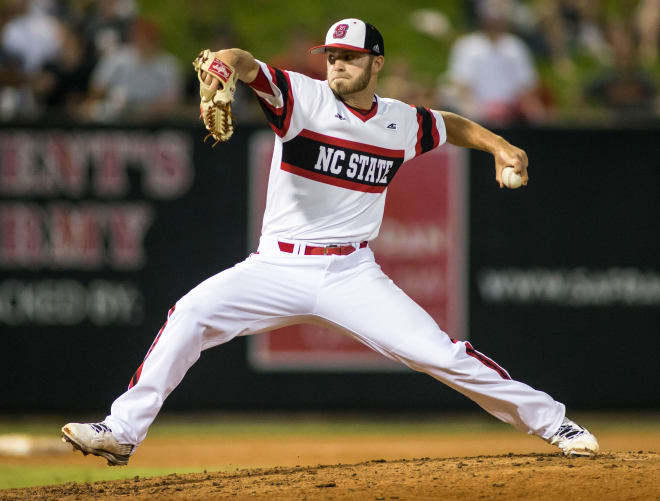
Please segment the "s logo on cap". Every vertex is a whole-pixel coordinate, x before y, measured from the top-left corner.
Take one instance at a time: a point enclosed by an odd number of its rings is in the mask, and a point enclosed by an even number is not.
[[[345,37],[348,29],[349,28],[348,24],[339,24],[335,29],[333,36],[334,39],[341,39]]]

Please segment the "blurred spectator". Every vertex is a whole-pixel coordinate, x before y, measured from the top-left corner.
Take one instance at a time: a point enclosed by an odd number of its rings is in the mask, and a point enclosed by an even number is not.
[[[305,26],[297,25],[292,27],[288,30],[289,36],[286,46],[285,51],[271,58],[269,62],[272,66],[286,70],[290,70],[295,72],[304,74],[312,78],[322,80],[326,80],[326,66],[325,57],[309,54],[309,49],[319,43],[316,40],[310,37],[309,32]]]
[[[626,118],[651,118],[654,113],[653,103],[657,95],[657,87],[652,76],[638,65],[636,48],[632,34],[622,23],[613,23],[608,30],[613,56],[612,66],[604,71],[585,86],[585,93],[587,100],[591,103],[617,113]]]
[[[494,125],[506,125],[516,121],[540,122],[545,118],[545,111],[536,91],[538,79],[529,50],[521,39],[508,32],[508,25],[511,2],[507,0],[483,0],[478,3],[478,11],[481,22],[481,30],[463,36],[456,40],[450,51],[448,74],[450,84],[448,102],[453,102],[460,113],[472,118]]]
[[[13,18],[8,21],[4,27],[2,34],[2,48],[9,55],[20,62],[25,73],[31,73],[40,69],[44,63],[56,57],[59,50],[59,33],[60,25],[57,19],[49,14],[47,8],[47,2],[36,0],[9,0],[8,4],[13,11]]]
[[[640,44],[639,51],[642,64],[650,66],[656,64],[658,60],[658,46],[660,43],[660,0],[641,0],[638,6],[636,19],[637,23],[637,29],[640,36]]]
[[[578,53],[584,53],[595,59],[602,64],[608,61],[609,55],[607,44],[600,25],[600,0],[553,0],[536,2],[539,18],[538,28],[543,34],[548,47],[555,71],[564,76],[570,76],[575,69],[574,58]]]
[[[412,105],[431,107],[435,105],[433,99],[431,87],[423,85],[423,80],[418,77],[406,58],[398,56],[394,56],[389,58],[385,67],[385,74],[379,78],[378,89],[378,93],[386,97],[396,99]]]
[[[84,33],[86,38],[91,41],[96,52],[101,55],[109,54],[117,50],[128,42],[131,27],[134,20],[137,8],[134,0],[96,0],[92,9],[84,18]]]
[[[9,0],[3,7],[0,52],[0,60],[2,67],[0,74],[0,115],[4,120],[31,115],[36,109],[34,97],[29,86],[30,78],[48,61],[56,57],[60,49],[59,36],[60,24],[48,11],[48,2],[36,0]]]
[[[17,55],[13,55],[5,49],[4,44],[0,43],[0,88],[7,86],[17,86],[22,84],[25,80],[24,74],[22,68],[22,63]],[[5,31],[5,27],[14,16],[20,13],[23,6],[17,4],[25,2],[11,2],[0,7],[0,34],[4,35]]]
[[[140,120],[156,119],[166,117],[179,103],[182,96],[182,84],[177,61],[172,55],[163,51],[160,44],[160,34],[156,25],[145,19],[138,19],[131,28],[129,44],[112,53],[103,56],[94,70],[89,100],[86,104],[88,118],[95,120],[113,120],[121,117]]]
[[[32,87],[40,103],[54,109],[51,113],[60,114],[74,119],[78,114],[79,106],[87,95],[90,80],[95,61],[93,50],[83,37],[80,31],[71,26],[62,25],[61,34],[61,51],[55,60],[47,62],[39,73],[33,79]]]
[[[508,30],[522,38],[528,47],[534,55],[547,56],[548,52],[548,48],[542,32],[539,28],[539,20],[538,9],[534,1],[522,0],[511,0],[507,3],[508,17]],[[482,0],[465,0],[461,3],[463,6],[464,15],[471,29],[476,31],[481,25],[481,6]],[[555,1],[553,0],[535,0],[540,2]]]

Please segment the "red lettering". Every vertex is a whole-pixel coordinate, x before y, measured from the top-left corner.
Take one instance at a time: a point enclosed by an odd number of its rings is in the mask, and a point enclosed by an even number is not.
[[[43,234],[41,225],[42,217],[42,210],[34,204],[12,204],[0,206],[0,264],[8,267],[23,266],[31,268],[38,266],[43,258],[42,250],[44,245]]]
[[[118,268],[137,268],[144,263],[143,239],[152,220],[152,210],[144,204],[127,204],[111,208],[108,213],[108,232],[109,258],[112,265]]]
[[[58,188],[58,192],[74,196],[78,196],[82,195],[86,187],[86,179],[85,152],[81,146],[81,141],[79,136],[60,135],[50,135],[45,146],[44,162],[51,175],[54,185]]]
[[[141,174],[143,191],[148,196],[161,199],[171,199],[180,196],[190,188],[194,174],[191,162],[191,146],[189,138],[184,134],[172,131],[148,134],[140,132],[77,134],[51,133],[16,133],[0,134],[0,193],[14,195],[50,195],[61,194],[72,197],[79,197],[89,193],[102,197],[121,197],[127,194],[130,188],[127,170],[131,167]]]
[[[51,257],[53,265],[61,267],[89,268],[98,268],[103,264],[104,254],[103,229],[104,225],[103,211],[95,206],[85,205],[79,207],[61,204],[51,206],[49,227],[51,250]]]
[[[34,145],[30,137],[25,134],[2,135],[2,163],[0,166],[0,191],[4,193],[17,195],[38,192],[35,188],[38,184],[33,171],[34,170],[31,152],[34,152]]]
[[[40,207],[35,204],[15,203],[0,205],[0,268],[26,267],[32,269],[47,267],[77,269],[99,269],[106,266],[123,269],[137,269],[145,263],[144,237],[153,219],[153,211],[148,204],[127,204],[104,206],[93,204],[74,205],[61,203]]]
[[[93,187],[95,194],[106,197],[111,196],[120,196],[125,194],[128,189],[128,184],[124,165],[121,165],[120,158],[120,149],[116,137],[98,134],[90,144],[94,170],[94,185]]]
[[[171,132],[162,133],[151,143],[152,147],[149,153],[149,157],[145,159],[146,171],[143,180],[144,191],[155,198],[174,198],[186,192],[192,183],[194,173],[190,161],[190,145],[186,138],[180,134]]]

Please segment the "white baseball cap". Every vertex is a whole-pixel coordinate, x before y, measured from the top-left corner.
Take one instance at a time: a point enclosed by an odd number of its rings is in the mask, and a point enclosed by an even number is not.
[[[384,55],[384,42],[381,34],[373,25],[354,18],[347,18],[334,23],[327,32],[325,40],[325,44],[310,48],[310,52],[314,54],[325,52],[328,47],[340,48],[353,51],[368,53],[376,55]]]

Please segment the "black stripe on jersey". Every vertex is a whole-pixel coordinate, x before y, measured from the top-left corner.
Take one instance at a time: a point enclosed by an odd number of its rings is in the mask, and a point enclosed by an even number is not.
[[[395,150],[387,150],[366,145],[361,149],[359,143],[347,141],[332,137],[327,137],[327,141],[319,140],[320,134],[307,133],[315,137],[305,137],[305,130],[299,135],[289,141],[283,143],[282,156],[282,169],[313,180],[353,190],[376,193],[384,191],[394,177],[403,162],[403,151],[399,157]]]
[[[282,70],[275,68],[269,67],[276,85],[282,93],[283,106],[280,108],[276,108],[270,105],[267,101],[260,97],[258,100],[267,120],[278,135],[282,136],[286,134],[292,111],[291,109],[292,101],[290,94],[291,91],[288,79]]]
[[[418,140],[418,149],[417,154],[423,154],[434,148],[434,140],[433,133],[434,121],[430,111],[424,107],[418,106],[416,108],[417,112],[421,135]]]

